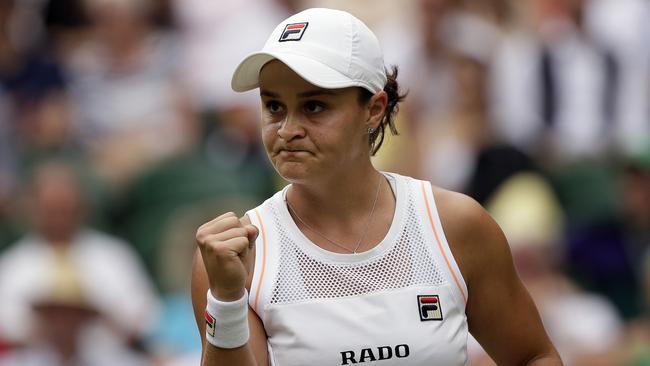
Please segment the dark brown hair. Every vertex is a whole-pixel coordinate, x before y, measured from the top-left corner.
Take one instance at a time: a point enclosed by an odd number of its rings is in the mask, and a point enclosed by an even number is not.
[[[375,155],[382,145],[384,140],[386,127],[389,129],[392,135],[398,135],[394,120],[399,108],[398,104],[404,100],[408,93],[402,93],[397,82],[398,70],[398,66],[392,66],[391,71],[386,70],[387,81],[383,90],[387,93],[388,99],[384,115],[377,129],[373,132],[369,134],[369,142],[371,153],[371,157]],[[374,94],[367,89],[361,88],[358,100],[361,105],[367,104]]]

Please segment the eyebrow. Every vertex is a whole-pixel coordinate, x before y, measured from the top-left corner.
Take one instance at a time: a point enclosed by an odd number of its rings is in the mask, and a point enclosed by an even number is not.
[[[271,98],[278,98],[279,96],[279,94],[266,90],[260,90],[260,96],[265,96]]]
[[[325,89],[316,89],[318,90],[313,90],[302,92],[297,94],[299,98],[304,98],[317,96],[324,95],[336,95],[336,93],[332,91]],[[272,92],[268,90],[260,90],[260,95],[263,96],[271,98],[280,98],[279,94]]]

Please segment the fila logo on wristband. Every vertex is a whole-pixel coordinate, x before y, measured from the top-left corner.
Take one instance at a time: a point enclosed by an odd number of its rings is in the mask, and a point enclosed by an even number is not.
[[[206,309],[205,314],[206,326],[206,330],[207,334],[213,337],[215,336],[216,321],[214,317],[210,315],[208,311]]]

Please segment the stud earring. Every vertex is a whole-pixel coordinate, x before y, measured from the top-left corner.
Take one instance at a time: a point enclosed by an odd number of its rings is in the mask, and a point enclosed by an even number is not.
[[[369,127],[368,130],[368,134],[371,135],[376,131],[376,129],[371,127]]]

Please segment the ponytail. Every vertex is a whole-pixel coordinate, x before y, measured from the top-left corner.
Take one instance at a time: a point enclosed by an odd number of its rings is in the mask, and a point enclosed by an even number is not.
[[[397,66],[393,66],[390,73],[387,70],[387,81],[383,90],[386,92],[388,99],[384,115],[377,129],[369,134],[369,140],[371,156],[374,156],[380,148],[382,146],[387,128],[389,129],[392,135],[399,135],[394,120],[399,108],[399,103],[403,101],[407,95],[407,93],[401,93],[397,80],[398,72]],[[362,88],[362,93],[359,101],[363,104],[367,103],[373,95],[370,91]]]

